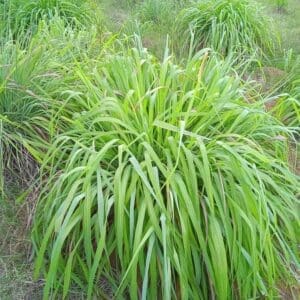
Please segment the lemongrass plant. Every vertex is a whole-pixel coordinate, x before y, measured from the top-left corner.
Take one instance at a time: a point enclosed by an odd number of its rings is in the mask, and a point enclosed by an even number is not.
[[[78,286],[87,292],[87,298],[115,299],[252,299],[260,297],[274,298],[278,293],[278,285],[283,280],[288,285],[294,282],[296,268],[299,264],[299,219],[298,178],[288,170],[285,139],[291,134],[280,122],[265,112],[261,103],[248,104],[245,98],[243,86],[232,70],[230,64],[203,50],[181,67],[175,64],[167,52],[162,64],[143,49],[139,48],[107,55],[96,63],[93,71],[88,72],[79,65],[77,71],[81,81],[72,93],[76,94],[72,104],[76,111],[72,117],[66,104],[64,120],[69,124],[69,129],[56,137],[43,162],[43,176],[47,176],[47,183],[41,194],[34,222],[33,241],[36,254],[35,277],[45,276],[44,299],[66,298],[73,287]]]
[[[85,64],[88,55],[90,66],[92,62],[92,58],[97,56],[105,49],[104,40],[99,34],[98,29],[92,26],[87,29],[78,30],[74,32],[71,26],[65,26],[64,20],[60,18],[54,18],[48,22],[42,20],[37,31],[33,36],[25,49],[16,41],[8,41],[1,45],[0,58],[0,116],[1,128],[0,141],[1,145],[0,158],[2,167],[13,172],[16,178],[29,177],[30,169],[24,167],[23,163],[29,153],[40,163],[42,156],[53,135],[62,131],[63,122],[58,123],[54,122],[53,116],[58,115],[61,109],[61,103],[71,97],[65,92],[69,88],[75,87],[79,78],[68,73],[79,63]],[[1,181],[3,181],[3,169],[2,171]],[[33,146],[40,151],[34,151]]]
[[[300,87],[299,89],[300,83],[300,79],[296,79],[291,85],[291,89],[289,93],[281,96],[275,100],[275,104],[272,111],[277,118],[281,120],[285,124],[294,128],[296,135],[300,136]]]
[[[79,27],[91,24],[96,20],[92,18],[91,8],[85,1],[81,0],[69,1],[71,0],[5,0],[3,5],[4,9],[3,13],[1,14],[6,24],[6,32],[19,41],[27,44],[33,34],[37,31],[38,25],[41,20],[48,21],[56,17],[58,17],[64,20],[65,24],[74,27]]]
[[[20,49],[13,42],[8,42],[1,47],[0,60],[0,111],[1,133],[0,145],[2,154],[0,158],[3,170],[8,169],[15,172],[15,178],[22,177],[22,172],[25,178],[28,170],[22,164],[26,159],[21,139],[25,132],[33,132],[35,127],[39,123],[36,118],[43,116],[45,108],[42,99],[39,99],[35,92],[35,88],[30,81],[39,73],[42,61],[42,49],[38,48],[26,53]],[[2,181],[4,175],[2,171],[1,177]]]
[[[179,38],[181,48],[183,43],[187,48],[192,42],[192,46],[196,51],[204,47],[209,47],[226,55],[231,52],[236,52],[251,56],[254,54],[272,53],[276,44],[276,38],[268,17],[261,13],[262,9],[259,4],[248,0],[203,0],[194,2],[180,13],[177,20],[177,26],[176,31],[180,34]]]

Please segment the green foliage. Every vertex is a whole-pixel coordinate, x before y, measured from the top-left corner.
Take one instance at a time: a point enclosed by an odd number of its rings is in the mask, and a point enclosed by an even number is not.
[[[96,28],[91,27],[87,30],[73,31],[72,27],[66,27],[63,19],[57,17],[52,19],[48,24],[41,22],[37,33],[33,36],[31,41],[25,49],[16,43],[8,42],[1,46],[0,59],[0,119],[1,165],[2,181],[1,190],[3,190],[3,170],[7,169],[13,172],[16,177],[26,177],[28,168],[24,168],[24,163],[26,163],[27,153],[30,149],[28,143],[32,143],[44,149],[53,134],[62,129],[51,121],[52,115],[57,115],[62,101],[68,97],[66,90],[76,85],[76,76],[65,75],[79,62],[84,63],[88,54],[90,60],[101,52],[99,45],[103,42],[98,37],[98,32]],[[41,157],[35,157],[39,162]],[[31,153],[33,157],[37,153]],[[57,112],[53,110],[58,108]]]
[[[289,94],[284,95],[277,99],[276,100],[276,104],[272,110],[277,118],[283,122],[288,126],[294,127],[295,132],[296,136],[300,136],[300,79],[296,79],[298,80],[293,81]]]
[[[171,25],[174,21],[175,14],[176,10],[176,3],[172,0],[161,1],[159,0],[148,0],[141,2],[141,3],[138,9],[138,13],[142,22],[150,22],[157,25],[158,27],[160,26],[164,26]]]
[[[273,68],[273,73],[278,72],[282,73],[280,80],[277,80],[277,84],[271,87],[271,93],[273,89],[274,104],[272,109],[272,113],[281,121],[288,126],[294,127],[294,130],[298,131],[298,136],[300,133],[300,66],[300,56],[295,55],[292,49],[288,51],[283,53],[282,52],[280,57],[272,62],[272,65],[276,66],[276,68]],[[270,82],[273,80],[269,79],[268,81]]]
[[[86,73],[79,67],[77,71],[83,82],[76,87],[82,91],[76,101],[81,111],[66,119],[70,129],[57,137],[44,160],[43,169],[48,181],[41,195],[33,232],[33,238],[37,255],[35,275],[44,274],[46,279],[44,292],[45,298],[57,296],[60,290],[66,298],[71,284],[76,284],[86,290],[89,300],[93,294],[103,298],[160,299],[209,299],[214,296],[220,299],[240,298],[249,299],[264,296],[271,298],[277,295],[276,283],[280,280],[292,282],[293,272],[292,264],[298,264],[299,222],[296,212],[299,205],[296,195],[300,184],[286,165],[286,143],[277,137],[289,136],[289,131],[272,117],[264,112],[261,104],[247,104],[238,78],[227,75],[233,72],[228,61],[221,61],[205,52],[198,54],[183,68],[173,63],[167,54],[161,64],[143,50],[132,49],[103,57],[92,72]]]
[[[83,0],[77,0],[73,1],[67,0],[6,0],[3,5],[4,9],[0,16],[0,19],[4,20],[4,21],[8,27],[6,30],[15,38],[27,41],[33,33],[36,32],[38,24],[41,20],[48,21],[55,17],[59,17],[64,20],[66,25],[78,26],[80,25],[92,23],[91,13],[88,7]]]
[[[287,8],[288,4],[288,1],[286,0],[277,0],[275,1],[278,9],[282,9]]]
[[[190,45],[190,38],[192,33],[193,47],[197,50],[206,47],[212,48],[226,55],[232,51],[244,54],[253,55],[256,51],[260,54],[266,52],[272,52],[274,47],[273,34],[271,28],[266,16],[260,13],[261,7],[256,3],[246,0],[205,0],[198,1],[189,7],[183,10],[178,19],[177,23],[178,31],[185,40],[183,41],[186,45]]]
[[[44,299],[71,299],[78,292],[88,299],[236,299],[277,298],[280,281],[292,287],[299,268],[299,179],[289,168],[291,144],[296,149],[295,137],[299,128],[299,80],[292,55],[286,55],[281,62],[284,76],[267,92],[271,95],[256,94],[251,81],[244,83],[241,79],[250,63],[246,58],[255,52],[268,54],[274,47],[264,16],[258,17],[258,9],[245,0],[205,0],[195,3],[182,12],[178,25],[180,37],[174,36],[173,24],[177,10],[186,1],[126,0],[120,2],[137,18],[137,22],[126,24],[122,31],[140,35],[147,47],[143,48],[139,38],[135,41],[105,32],[93,17],[94,10],[99,18],[98,4],[84,1],[9,0],[0,3],[0,198],[6,186],[5,171],[10,170],[14,190],[18,185],[17,178],[40,174],[39,187],[33,196],[39,198],[33,221],[32,241],[35,255],[35,277],[45,279]],[[185,54],[181,57],[174,57],[161,45],[175,42]],[[14,193],[15,201],[25,201],[29,190]],[[266,111],[265,105],[271,96],[278,101],[271,111]],[[145,48],[163,53],[161,61]],[[186,51],[191,32],[193,51]],[[220,54],[205,49],[190,56],[202,47],[210,47]],[[164,38],[168,33],[175,40],[166,42]],[[297,172],[297,157],[293,156],[294,167]]]
[[[31,82],[35,76],[38,76],[45,65],[42,65],[42,48],[34,49],[30,49],[27,54],[15,45],[11,43],[7,43],[2,47],[0,57],[0,114],[1,132],[0,136],[2,171],[6,168],[11,169],[17,169],[17,165],[22,166],[21,162],[23,151],[20,141],[20,136],[26,135],[26,132],[33,131],[37,124],[41,125],[36,118],[44,114],[45,108],[42,101],[38,97],[32,89],[33,85]]]

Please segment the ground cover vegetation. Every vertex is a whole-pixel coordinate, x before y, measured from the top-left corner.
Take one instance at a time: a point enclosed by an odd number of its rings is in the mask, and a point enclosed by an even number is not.
[[[0,299],[279,299],[295,299],[299,298],[300,188],[299,174],[300,94],[299,41],[285,35],[287,28],[294,27],[296,1],[269,1],[265,7],[253,0],[158,1],[154,0],[98,1],[0,0],[0,224],[3,229],[0,234]],[[283,16],[283,25],[271,18]]]

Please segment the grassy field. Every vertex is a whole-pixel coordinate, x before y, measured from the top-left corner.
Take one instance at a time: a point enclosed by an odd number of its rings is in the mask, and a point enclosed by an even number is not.
[[[260,1],[265,6],[266,12],[272,19],[274,22],[277,30],[279,31],[282,38],[282,47],[285,49],[293,49],[298,55],[300,52],[300,44],[299,40],[300,32],[300,11],[299,7],[300,3],[296,0],[289,0],[285,8],[282,10],[278,9],[277,5],[272,3],[277,1],[269,1],[271,3],[266,3],[267,1]]]
[[[0,299],[254,299],[299,299],[299,180],[300,170],[299,147],[300,108],[300,4],[299,0],[277,1],[258,1],[264,8],[258,11],[250,3],[245,14],[243,5],[206,7],[192,6],[189,1],[119,1],[115,0],[91,1],[58,1],[59,8],[34,10],[34,4],[13,0],[0,2],[2,13],[0,21],[0,228]],[[220,24],[210,24],[211,14],[220,9]],[[238,30],[241,15],[245,21]]]
[[[287,50],[291,49],[298,54],[300,53],[300,43],[299,39],[300,33],[300,8],[299,10],[300,3],[296,0],[289,0],[282,10],[278,8],[277,2],[281,2],[274,0],[258,0],[257,2],[263,7],[267,16],[271,19],[274,26],[282,39],[282,48]],[[139,7],[135,9],[135,6],[126,4],[120,5],[120,3],[114,1],[104,0],[103,5],[104,12],[103,15],[106,20],[109,29],[113,31],[123,30],[123,28],[127,29],[126,26],[131,27],[127,24],[133,20],[133,23],[139,22],[140,18],[138,17]],[[165,38],[166,35],[171,33],[172,29],[171,30],[163,24],[151,24],[145,26],[144,32],[142,27],[142,33],[144,33],[144,43],[153,51],[159,54],[163,54],[158,50],[164,48]],[[134,25],[132,25],[134,31]]]

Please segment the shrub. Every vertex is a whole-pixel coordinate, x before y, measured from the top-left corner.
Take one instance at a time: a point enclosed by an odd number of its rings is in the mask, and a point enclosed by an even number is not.
[[[74,102],[79,106],[73,118],[68,117],[69,129],[54,140],[43,163],[44,176],[49,180],[40,197],[33,232],[33,240],[37,255],[35,273],[36,278],[42,272],[46,279],[44,298],[59,296],[60,291],[66,298],[70,287],[75,284],[86,290],[88,300],[95,294],[102,298],[159,299],[193,299],[230,298],[251,299],[263,296],[271,298],[277,294],[276,284],[281,280],[292,282],[294,264],[298,265],[299,221],[297,217],[299,182],[287,167],[286,144],[281,137],[289,135],[289,131],[271,116],[265,113],[260,103],[246,104],[239,79],[231,76],[230,64],[204,52],[198,54],[183,68],[173,63],[166,53],[164,61],[160,63],[142,50],[133,49],[128,52],[112,54],[97,62],[93,72],[78,71],[83,83],[76,86],[81,92]]]
[[[188,46],[192,31],[193,39],[193,48],[200,49],[204,47],[209,47],[222,53],[227,54],[232,51],[244,54],[252,55],[256,52],[272,52],[274,45],[273,37],[271,28],[266,16],[260,13],[261,8],[257,4],[247,0],[205,0],[195,2],[193,5],[183,10],[178,19],[177,23],[178,31],[184,39],[184,44]]]

